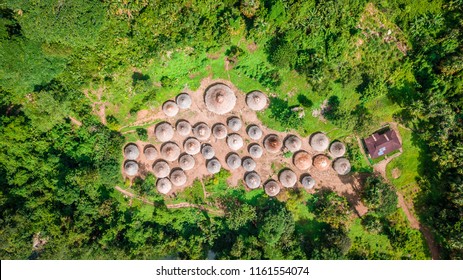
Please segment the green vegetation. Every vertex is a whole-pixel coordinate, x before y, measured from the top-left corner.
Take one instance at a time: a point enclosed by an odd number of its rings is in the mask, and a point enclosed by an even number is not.
[[[322,130],[332,139],[346,141],[354,172],[371,173],[372,169],[361,153],[356,137],[363,137],[388,122],[398,122],[404,145],[404,153],[392,161],[387,170],[388,179],[414,203],[421,221],[430,228],[441,249],[441,258],[463,259],[463,112],[463,13],[461,1],[361,0],[319,1],[276,0],[266,1],[105,1],[5,0],[0,3],[0,253],[1,259],[93,259],[162,258],[203,259],[212,250],[219,259],[429,259],[420,231],[411,229],[402,211],[393,207],[392,188],[374,178],[369,180],[365,200],[371,209],[361,220],[354,217],[345,197],[326,191],[309,194],[296,190],[283,192],[280,201],[268,198],[261,189],[247,193],[243,187],[229,188],[226,171],[197,182],[175,197],[163,199],[154,189],[154,176],[126,182],[120,177],[121,149],[124,142],[147,138],[147,124],[133,124],[140,110],[155,108],[184,89],[197,89],[204,77],[228,79],[244,92],[260,89],[273,99],[270,108],[258,114],[265,125],[280,131],[296,131],[304,136]],[[166,204],[187,202],[222,211],[223,215],[195,208],[167,209]],[[114,186],[124,186],[155,205],[122,196]],[[36,248],[30,249],[34,241],[39,241]]]

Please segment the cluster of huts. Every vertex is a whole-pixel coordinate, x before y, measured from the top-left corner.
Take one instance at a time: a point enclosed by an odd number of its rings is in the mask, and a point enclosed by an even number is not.
[[[186,171],[190,171],[197,167],[197,157],[203,157],[205,161],[205,167],[210,174],[216,174],[223,168],[231,171],[243,168],[245,185],[250,189],[255,189],[263,185],[265,192],[270,196],[276,196],[280,191],[281,187],[292,188],[299,182],[307,190],[312,189],[316,183],[315,179],[306,172],[313,166],[319,171],[324,171],[332,167],[339,175],[345,175],[350,172],[351,166],[349,161],[343,157],[346,151],[345,145],[338,141],[331,143],[327,136],[321,132],[315,133],[308,139],[304,140],[295,135],[289,135],[283,138],[273,133],[266,135],[259,125],[251,124],[245,128],[242,121],[239,117],[231,115],[224,123],[218,122],[210,126],[204,122],[192,124],[187,120],[181,119],[172,124],[168,122],[161,122],[154,127],[154,134],[158,143],[158,148],[151,144],[144,146],[143,153],[146,160],[152,162],[150,171],[157,177],[156,188],[161,194],[168,194],[174,186],[179,187],[184,186],[188,180]],[[218,83],[207,88],[204,95],[204,102],[206,107],[210,112],[220,115],[227,114],[234,109],[237,99],[231,88],[224,84]],[[292,163],[301,175],[298,179],[296,172],[288,167],[280,171],[277,179],[262,178],[256,170],[259,164],[268,165],[272,163],[261,160],[265,153],[276,154],[284,150],[293,153]],[[134,143],[130,143],[125,146],[124,151],[125,162],[123,168],[126,176],[133,177],[139,175],[139,166],[138,161],[141,149]],[[186,93],[180,93],[175,100],[169,100],[163,104],[162,109],[166,116],[174,117],[182,110],[188,110],[192,104],[192,97]],[[247,108],[256,111],[263,110],[268,104],[268,97],[260,91],[254,91],[246,94],[245,101]],[[224,142],[219,148],[227,150],[224,160],[226,166],[222,166],[216,155],[216,149],[210,143],[211,139]],[[306,150],[301,149],[303,142],[307,140],[313,150],[319,153],[314,156]],[[178,168],[170,168],[173,162],[178,162]],[[329,158],[324,152],[329,151]],[[173,137],[181,140],[173,141]],[[237,153],[245,153],[243,157]]]

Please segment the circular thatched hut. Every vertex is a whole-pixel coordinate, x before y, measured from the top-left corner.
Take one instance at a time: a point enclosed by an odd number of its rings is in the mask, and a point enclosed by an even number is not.
[[[136,160],[139,156],[140,152],[138,147],[137,145],[133,143],[130,143],[126,145],[124,149],[124,155],[126,159],[131,160]]]
[[[224,84],[219,83],[213,85],[206,89],[206,91],[204,99],[207,109],[212,112],[220,115],[225,114],[233,110],[235,106],[236,102],[236,97],[234,93],[228,86]]]
[[[283,144],[282,143],[281,139],[275,134],[269,134],[264,140],[264,146],[267,151],[271,153],[278,153],[281,149]]]
[[[256,167],[256,163],[252,158],[248,157],[246,158],[244,158],[242,162],[242,165],[245,171],[250,172],[250,171],[254,171]]]
[[[180,154],[180,149],[177,144],[176,144],[172,142],[166,142],[168,143],[164,143],[161,147],[161,155],[165,160],[169,161],[173,161],[177,160]]]
[[[152,167],[154,175],[158,178],[163,178],[168,176],[170,172],[170,167],[166,161],[160,160],[156,162],[155,162]]]
[[[348,159],[344,158],[337,158],[333,163],[333,169],[340,175],[347,175],[351,170],[351,165]]]
[[[242,120],[237,117],[232,117],[228,119],[227,124],[231,131],[232,131],[236,132],[240,130],[242,126]]]
[[[158,179],[156,183],[156,187],[159,193],[164,194],[166,194],[170,192],[172,188],[172,184],[168,178],[160,178],[162,179]]]
[[[191,104],[192,104],[192,100],[189,94],[185,93],[180,93],[176,98],[176,102],[179,108],[182,109],[186,109],[190,108]]]
[[[310,139],[310,144],[313,149],[320,152],[324,151],[328,148],[329,144],[329,140],[327,136],[324,134],[320,132],[313,134]]]
[[[188,154],[184,154],[179,157],[179,167],[184,170],[187,171],[193,169],[195,165],[195,160],[193,156]]]
[[[139,167],[138,163],[137,162],[132,160],[129,160],[125,162],[124,166],[124,170],[127,176],[134,176],[138,173]]]
[[[234,153],[232,153],[228,155],[226,159],[226,162],[228,166],[231,170],[234,170],[240,167],[241,165],[241,159],[238,154]]]
[[[227,143],[230,149],[236,151],[242,148],[244,144],[244,142],[242,138],[239,134],[234,133],[227,136]]]
[[[163,104],[162,109],[165,115],[172,117],[176,116],[179,111],[179,107],[178,106],[174,101],[168,100]]]
[[[263,133],[261,129],[261,128],[256,125],[252,125],[248,127],[247,132],[247,133],[251,139],[255,140],[259,140],[262,137]]]
[[[193,128],[193,133],[196,138],[200,140],[208,140],[211,134],[211,130],[207,124],[205,123],[197,123]]]
[[[212,133],[216,139],[222,139],[226,138],[227,134],[228,134],[227,129],[227,128],[224,124],[220,123],[218,123],[214,125],[212,129]]]
[[[175,186],[181,186],[185,184],[187,180],[187,177],[184,171],[180,169],[177,169],[171,172],[170,179],[171,183]]]
[[[273,180],[269,180],[269,181],[265,183],[264,187],[265,193],[269,196],[273,197],[277,195],[280,191],[280,187],[278,183],[277,182]]]
[[[328,157],[324,155],[321,154],[316,156],[313,159],[313,166],[318,169],[318,170],[323,171],[328,169],[330,165],[330,161]]]
[[[309,153],[305,151],[298,151],[293,157],[293,163],[298,169],[302,170],[306,170],[310,167],[312,163],[312,159]]]
[[[301,182],[302,186],[307,190],[309,190],[313,189],[316,183],[315,179],[309,175],[306,175],[302,177]]]
[[[201,143],[195,138],[191,137],[184,141],[184,149],[187,154],[191,155],[195,155],[199,153],[201,148]]]
[[[250,172],[246,174],[244,179],[246,184],[248,188],[253,189],[255,189],[259,187],[261,183],[261,179],[259,175],[255,172]]]
[[[279,175],[279,180],[282,185],[287,188],[292,188],[297,182],[297,176],[292,170],[288,169],[281,171]]]
[[[191,125],[188,121],[182,120],[181,120],[177,122],[176,127],[177,132],[179,135],[184,137],[187,136],[191,133],[192,129]]]
[[[215,158],[214,158],[210,160],[209,160],[206,165],[208,172],[212,174],[215,174],[219,172],[221,168],[221,165],[219,161]]]
[[[287,137],[286,138],[284,141],[284,145],[289,151],[294,153],[295,152],[301,149],[302,143],[301,139],[298,137],[294,135],[291,135]]]
[[[246,103],[249,108],[253,110],[258,111],[262,110],[267,106],[268,100],[266,96],[266,95],[259,91],[254,91],[249,93],[248,93],[246,97]]]
[[[155,135],[157,139],[161,142],[165,142],[169,141],[173,138],[174,134],[174,130],[170,123],[164,122],[163,122],[158,124],[157,124],[155,128]]]
[[[144,154],[146,159],[152,161],[150,160],[155,160],[158,154],[156,148],[152,145],[147,145],[144,149]]]
[[[342,157],[345,153],[346,152],[346,148],[344,144],[343,143],[339,141],[336,141],[332,143],[329,149],[329,150],[331,154],[334,158]]]
[[[204,158],[207,159],[211,159],[215,156],[215,152],[212,146],[208,144],[204,144],[201,149],[201,153]]]
[[[249,146],[248,151],[251,157],[258,159],[258,158],[262,157],[263,153],[263,149],[262,148],[259,144],[255,143],[250,145]]]

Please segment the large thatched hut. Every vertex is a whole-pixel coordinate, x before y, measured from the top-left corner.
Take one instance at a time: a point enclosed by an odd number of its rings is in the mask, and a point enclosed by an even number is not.
[[[297,176],[292,170],[288,169],[281,171],[279,175],[279,180],[282,185],[287,188],[289,188],[294,187],[294,186],[297,182]]]
[[[231,150],[236,151],[242,148],[244,144],[244,142],[242,138],[239,134],[234,133],[227,136],[227,144]]]
[[[138,173],[139,167],[138,163],[135,161],[131,160],[127,160],[124,165],[124,170],[127,176],[134,176]]]
[[[155,160],[158,154],[156,148],[152,145],[147,145],[144,149],[144,154],[146,159],[152,161],[150,160]]]
[[[329,150],[331,154],[334,158],[342,157],[345,153],[346,152],[346,148],[344,144],[343,143],[339,141],[336,141],[332,143],[329,149]]]
[[[204,158],[208,160],[208,159],[212,159],[215,155],[215,152],[212,146],[208,144],[204,144],[201,149],[201,153]]]
[[[181,186],[185,184],[187,180],[187,177],[184,171],[180,169],[176,169],[171,172],[170,179],[171,183],[175,186]]]
[[[164,194],[165,194],[169,193],[172,189],[172,184],[168,178],[159,178],[156,183],[156,187],[159,193]]]
[[[124,155],[126,159],[131,160],[136,160],[139,156],[140,152],[138,147],[137,145],[133,143],[130,143],[126,145],[124,149]]]
[[[254,144],[250,144],[248,148],[248,151],[251,157],[258,159],[258,158],[262,157],[263,153],[263,149],[262,148],[259,144],[255,143]]]
[[[176,126],[176,130],[179,135],[184,137],[189,135],[191,133],[192,129],[191,125],[188,121],[184,120],[181,120],[177,122]]]
[[[271,153],[278,153],[281,149],[283,144],[282,143],[281,139],[275,134],[269,134],[264,140],[264,146],[267,151]]]
[[[227,120],[227,124],[231,131],[232,131],[236,132],[240,130],[242,126],[242,122],[240,118],[236,117],[232,117]]]
[[[247,157],[242,160],[242,166],[244,170],[248,172],[253,171],[254,171],[257,165],[255,161],[251,158],[249,157]]]
[[[220,115],[225,114],[233,110],[235,106],[236,102],[236,97],[233,91],[228,86],[224,84],[219,83],[213,85],[206,89],[204,100],[206,105],[207,109],[212,112]]]
[[[322,154],[319,154],[313,158],[313,166],[318,169],[318,170],[323,171],[328,169],[331,163],[328,157]]]
[[[213,126],[212,131],[213,136],[217,139],[222,139],[226,138],[227,134],[228,134],[227,129],[227,128],[224,124],[220,123],[218,123]]]
[[[320,152],[324,151],[328,148],[329,144],[329,140],[327,136],[324,134],[320,132],[317,132],[310,137],[310,144],[312,148],[316,151]]]
[[[172,142],[166,142],[168,143],[164,143],[161,147],[161,155],[165,160],[169,161],[173,161],[177,160],[180,154],[180,149],[177,144],[176,144]]]
[[[293,163],[298,169],[303,171],[308,169],[311,165],[312,163],[312,159],[309,153],[305,151],[300,151],[293,155]]]
[[[209,173],[214,174],[218,173],[221,169],[221,165],[219,161],[215,158],[208,160],[206,164],[207,169]]]
[[[258,111],[262,110],[267,106],[268,100],[266,96],[266,95],[259,91],[254,91],[249,93],[248,93],[246,97],[246,103],[249,108],[253,110]]]
[[[280,191],[280,186],[277,182],[273,180],[269,180],[269,181],[265,183],[264,188],[265,192],[267,195],[272,197],[277,195]]]
[[[165,142],[169,141],[173,138],[174,134],[174,130],[170,123],[164,122],[157,124],[155,128],[155,135],[158,141],[159,140],[161,142]]]
[[[226,159],[226,162],[228,166],[231,170],[234,170],[240,167],[241,165],[241,159],[238,154],[234,153],[232,153],[228,155]]]
[[[190,108],[191,104],[192,104],[192,100],[189,94],[185,93],[180,93],[176,98],[176,102],[179,108],[182,109],[186,109]]]
[[[301,184],[306,190],[310,190],[313,189],[316,183],[315,179],[309,175],[304,175],[301,179]]]
[[[244,178],[246,186],[251,189],[255,189],[259,187],[261,183],[261,179],[259,175],[255,172],[248,172],[245,176]]]
[[[178,106],[174,101],[168,100],[163,104],[162,109],[165,115],[172,117],[176,116],[179,111],[179,107]]]
[[[193,133],[196,138],[202,141],[209,139],[209,138],[211,134],[211,130],[207,124],[205,123],[197,123],[193,128]]]
[[[294,135],[289,135],[284,141],[284,145],[289,151],[294,153],[295,152],[301,149],[302,143],[301,139],[298,137]]]
[[[188,154],[184,154],[179,157],[179,167],[184,170],[187,171],[193,169],[195,165],[195,160],[193,156]]]
[[[351,165],[348,159],[344,158],[337,158],[333,163],[333,169],[340,175],[345,175],[349,173],[351,169]]]
[[[247,133],[251,139],[255,140],[259,140],[262,137],[263,133],[262,129],[258,126],[256,125],[252,125],[248,127],[247,132]]]
[[[170,167],[167,162],[163,160],[159,160],[154,163],[152,167],[154,175],[158,178],[163,178],[168,176],[170,172]]]
[[[201,144],[200,141],[195,138],[191,137],[187,139],[186,139],[184,143],[184,149],[186,153],[191,155],[195,155],[199,153],[201,148]]]

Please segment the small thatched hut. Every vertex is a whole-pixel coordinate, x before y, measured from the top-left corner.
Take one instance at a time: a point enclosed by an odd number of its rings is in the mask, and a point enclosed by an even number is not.
[[[292,188],[297,182],[297,176],[292,170],[288,169],[281,171],[279,175],[279,180],[282,185],[287,188]]]
[[[181,186],[185,184],[187,180],[187,177],[184,171],[180,169],[177,169],[171,172],[170,179],[171,183],[175,186]]]
[[[196,138],[200,140],[208,140],[211,134],[211,130],[207,124],[205,123],[197,123],[193,128],[193,133]]]
[[[269,181],[265,183],[264,188],[265,192],[267,195],[272,197],[277,195],[280,191],[280,187],[278,183],[277,182],[273,180],[269,180]]]
[[[207,159],[211,159],[215,156],[215,152],[211,145],[207,144],[204,144],[201,149],[201,153],[204,158]]]
[[[170,167],[166,161],[160,160],[156,162],[155,162],[152,167],[154,175],[158,178],[163,178],[168,176],[170,172]]]
[[[215,174],[219,172],[221,168],[221,165],[219,161],[215,158],[214,158],[210,160],[209,160],[206,165],[208,172],[212,174]]]
[[[179,107],[178,106],[174,101],[168,100],[163,104],[162,109],[165,115],[172,117],[176,116],[179,111]]]
[[[184,141],[184,149],[187,154],[194,155],[198,154],[200,152],[201,146],[200,141],[195,138],[191,137]]]
[[[189,94],[185,93],[180,93],[176,98],[176,102],[179,108],[182,109],[186,109],[190,108],[191,104],[192,104],[192,100]]]
[[[236,132],[240,130],[242,126],[242,120],[237,117],[232,117],[228,119],[227,124],[231,131],[232,131]]]
[[[243,159],[242,163],[242,167],[243,167],[245,171],[250,172],[250,171],[254,171],[256,167],[256,163],[252,158],[248,157],[247,157]]]
[[[336,141],[332,143],[329,149],[329,150],[331,154],[334,158],[342,157],[345,153],[346,152],[346,148],[344,144],[343,143],[339,141]]]
[[[134,176],[138,173],[139,167],[137,162],[132,160],[129,160],[125,162],[124,166],[124,170],[127,176]]]
[[[226,159],[226,162],[228,166],[231,170],[234,170],[240,167],[241,165],[241,159],[238,154],[234,153],[232,153],[228,155]]]
[[[269,134],[264,140],[264,146],[267,151],[271,153],[278,153],[281,149],[283,144],[282,143],[281,139],[275,134]]]
[[[168,143],[164,143],[161,147],[161,155],[165,160],[169,161],[173,161],[177,160],[180,154],[180,149],[177,144],[176,144],[172,142],[166,142]]]
[[[159,193],[164,194],[166,194],[170,192],[172,188],[172,184],[168,178],[160,178],[162,179],[158,179],[156,183],[156,187]]]
[[[247,133],[251,139],[255,140],[259,140],[262,137],[263,133],[261,129],[256,125],[252,125],[248,127],[247,132]]]
[[[249,93],[248,93],[246,97],[246,103],[249,108],[253,110],[258,111],[262,110],[267,106],[268,100],[266,96],[266,95],[259,91],[254,91]]]
[[[333,169],[340,175],[345,175],[349,173],[351,169],[351,165],[348,159],[344,158],[337,158],[333,163]]]
[[[155,128],[155,135],[157,139],[161,142],[165,142],[169,141],[173,138],[174,134],[174,130],[170,123],[164,122],[163,122],[158,124],[157,124]]]
[[[218,123],[214,125],[212,129],[212,133],[216,139],[222,139],[226,138],[227,134],[228,134],[227,129],[227,128],[224,124],[220,123]]]
[[[193,156],[188,154],[184,154],[179,157],[179,167],[185,171],[193,169],[195,165],[195,160]]]
[[[331,164],[329,159],[327,156],[320,154],[313,158],[313,166],[319,170],[322,171],[327,170]]]
[[[219,83],[213,85],[206,89],[206,91],[204,99],[207,109],[212,112],[220,115],[225,114],[231,111],[235,107],[236,101],[236,97],[234,93],[228,86],[224,84]]]
[[[139,156],[140,152],[137,145],[133,143],[130,143],[126,145],[124,149],[124,155],[126,159],[131,160],[136,160]]]
[[[301,139],[294,135],[291,135],[287,137],[286,138],[284,141],[284,145],[289,151],[294,153],[295,152],[301,149],[302,143]]]
[[[316,151],[322,152],[323,151],[327,149],[329,145],[329,141],[328,137],[324,134],[320,132],[313,134],[310,139],[310,144],[312,148]]]
[[[150,160],[155,160],[158,154],[157,151],[153,145],[147,145],[144,149],[144,154],[146,159],[152,161]]]
[[[179,135],[184,137],[187,136],[191,133],[192,129],[191,125],[188,121],[182,120],[181,120],[177,122],[176,127],[177,132]]]
[[[244,144],[242,137],[238,134],[234,133],[227,136],[227,143],[230,149],[236,151],[242,148]]]
[[[250,144],[248,148],[248,151],[251,157],[258,159],[258,158],[262,157],[263,153],[263,149],[262,148],[259,144],[255,143],[254,144]]]
[[[301,182],[302,186],[307,190],[309,190],[313,189],[316,183],[315,179],[309,175],[306,175],[302,177]]]
[[[250,172],[246,174],[244,179],[247,186],[251,189],[255,189],[259,187],[261,183],[261,179],[259,175],[255,172]]]
[[[311,165],[312,163],[312,159],[309,153],[305,151],[298,151],[293,157],[293,163],[298,169],[303,171],[308,169]]]

